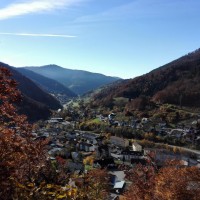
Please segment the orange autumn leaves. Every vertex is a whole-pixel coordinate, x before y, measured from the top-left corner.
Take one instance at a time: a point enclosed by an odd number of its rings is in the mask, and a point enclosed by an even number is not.
[[[127,200],[200,200],[200,170],[196,167],[185,167],[178,161],[169,161],[165,166],[158,170],[157,170],[152,166],[145,167],[141,165],[139,165],[128,173],[128,179],[133,182],[128,190],[125,194]]]
[[[44,160],[44,145],[40,142],[33,142],[31,135],[31,126],[27,122],[25,116],[19,115],[17,114],[17,110],[14,104],[20,99],[20,94],[16,87],[17,85],[15,81],[11,79],[11,75],[9,71],[4,68],[0,68],[0,148],[0,196],[3,196],[5,200],[8,199],[12,199],[15,192],[15,182],[22,183],[32,180],[37,173],[41,166]]]
[[[70,174],[67,174],[63,164],[63,160],[59,159],[58,160],[59,169],[55,169],[52,162],[46,160],[47,156],[45,148],[46,144],[46,141],[33,140],[31,132],[31,127],[27,122],[25,116],[17,114],[17,109],[14,104],[20,99],[20,94],[16,87],[17,85],[15,81],[11,79],[11,73],[6,69],[0,67],[0,198],[4,200],[18,199],[23,200],[28,200],[35,199],[39,200],[71,199],[81,200],[86,199],[103,199],[107,193],[107,176],[105,171],[99,170],[95,170],[83,176],[77,177],[84,181],[78,187],[69,185],[69,178]],[[88,190],[84,190],[86,186]],[[87,186],[85,185],[87,181]]]

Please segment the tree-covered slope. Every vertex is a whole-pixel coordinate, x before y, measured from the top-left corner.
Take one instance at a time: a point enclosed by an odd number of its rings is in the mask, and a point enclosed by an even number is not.
[[[28,116],[29,120],[44,119],[48,118],[50,115],[50,109],[54,110],[62,107],[58,100],[57,100],[51,95],[45,92],[32,81],[17,71],[12,67],[4,63],[0,63],[0,66],[6,68],[10,70],[12,74],[12,78],[18,83],[18,88],[22,94],[22,101],[19,105],[20,109],[20,113],[26,114]]]
[[[146,74],[132,79],[126,80],[120,83],[107,88],[94,95],[94,102],[97,104],[110,104],[115,97],[126,97],[132,99],[140,98],[141,96],[150,98],[153,102],[169,103],[186,106],[195,106],[200,107],[200,53],[200,49],[193,52],[174,61],[156,69]]]
[[[61,96],[65,98],[65,99],[69,99],[77,96],[75,93],[62,84],[57,81],[46,77],[32,71],[24,68],[15,68],[16,70],[22,74],[30,79],[38,85],[44,90],[49,93],[53,94],[54,95],[58,98]]]

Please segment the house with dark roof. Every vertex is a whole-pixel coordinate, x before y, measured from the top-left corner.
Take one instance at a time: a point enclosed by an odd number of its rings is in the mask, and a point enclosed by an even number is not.
[[[132,151],[128,149],[124,150],[121,152],[121,154],[122,156],[124,161],[131,161],[133,159],[143,159],[144,153],[143,151]]]
[[[98,148],[97,155],[100,157],[109,157],[110,155],[110,150],[108,146],[109,145],[100,145]]]
[[[110,143],[120,147],[123,147],[124,148],[129,146],[129,141],[130,140],[119,137],[115,136],[111,136],[110,139]]]
[[[79,145],[79,150],[88,152],[92,152],[96,150],[95,149],[94,145],[84,142],[80,142]]]

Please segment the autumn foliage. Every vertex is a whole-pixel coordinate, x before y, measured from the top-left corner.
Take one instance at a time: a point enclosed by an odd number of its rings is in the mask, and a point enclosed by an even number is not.
[[[94,100],[93,103],[98,106],[111,107],[113,103],[113,99],[117,97],[125,97],[130,99],[134,102],[129,102],[127,106],[134,109],[143,109],[147,103],[151,106],[150,102],[145,102],[143,97],[150,98],[151,101],[155,103],[168,103],[183,106],[196,107],[200,107],[199,99],[200,97],[200,61],[200,48],[198,50],[192,53],[182,57],[174,61],[141,76],[135,78],[114,83],[111,86],[103,88],[103,89],[93,95]]]
[[[76,178],[75,181],[78,189],[77,193],[77,197],[76,200],[102,200],[107,199],[109,191],[109,184],[108,186],[109,180],[109,176],[106,170],[96,169],[94,169],[83,175],[81,176]]]
[[[17,109],[14,104],[20,100],[20,94],[16,87],[16,82],[12,80],[10,72],[4,68],[0,68],[0,199],[5,200],[54,200],[58,199],[81,200],[106,200],[109,192],[109,177],[106,170],[96,169],[77,175],[67,174],[66,169],[67,161],[60,157],[57,157],[56,163],[49,161],[45,149],[46,141],[34,140],[31,133],[31,127],[27,122],[25,116],[17,114]],[[127,172],[126,178],[133,183],[125,193],[126,200],[200,200],[200,170],[195,167],[184,167],[180,162],[170,161],[161,169],[157,169],[153,160],[154,155],[149,155],[150,159],[146,166],[139,165]],[[89,157],[83,161],[87,164],[93,165],[93,157]]]
[[[137,167],[128,172],[127,177],[133,183],[125,194],[126,200],[200,200],[200,172],[198,168],[194,167],[184,167],[180,161],[168,161],[165,166],[158,170],[151,165],[147,166],[138,165]]]
[[[25,116],[19,115],[17,113],[17,109],[13,104],[20,100],[20,94],[16,87],[16,82],[10,78],[11,74],[8,70],[4,68],[0,68],[0,148],[0,195],[4,200],[17,198],[16,187],[17,184],[23,184],[34,181],[34,178],[38,171],[42,167],[45,155],[44,151],[44,147],[43,143],[33,141],[31,134],[31,126],[27,122]]]
[[[17,83],[11,79],[11,74],[6,68],[0,68],[0,199],[5,200],[10,200],[14,199],[19,200],[44,200],[69,199],[73,200],[98,199],[104,199],[107,194],[107,173],[103,170],[93,170],[81,176],[74,177],[66,172],[66,161],[60,157],[57,157],[56,163],[47,160],[48,157],[45,149],[46,141],[34,140],[31,133],[32,127],[26,122],[26,117],[18,114],[15,105],[16,101],[20,101],[20,92],[16,89]],[[79,185],[74,185],[77,178],[83,181]],[[70,180],[74,180],[73,184],[70,184]]]

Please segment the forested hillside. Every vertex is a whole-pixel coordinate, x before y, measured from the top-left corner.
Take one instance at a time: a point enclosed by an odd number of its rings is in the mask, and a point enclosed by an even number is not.
[[[94,103],[96,104],[107,105],[111,106],[114,97],[124,97],[129,98],[130,101],[135,99],[147,97],[151,101],[159,103],[169,103],[178,105],[183,106],[187,106],[200,107],[200,50],[197,50],[172,62],[156,69],[144,75],[128,80],[126,80],[120,83],[107,88],[94,95]]]
[[[77,96],[75,93],[68,88],[57,81],[46,77],[36,73],[30,70],[23,68],[15,68],[16,70],[25,76],[30,79],[34,82],[44,90],[49,93],[53,94],[57,99],[64,103],[68,99],[70,99]]]
[[[12,77],[17,83],[17,87],[20,91],[22,94],[22,101],[18,104],[20,113],[25,114],[27,115],[29,120],[33,121],[41,119],[46,119],[49,117],[51,112],[50,109],[54,110],[62,107],[60,104],[54,97],[49,94],[45,92],[29,79],[18,72],[13,68],[3,63],[0,63],[0,66],[8,69],[11,71]]]

